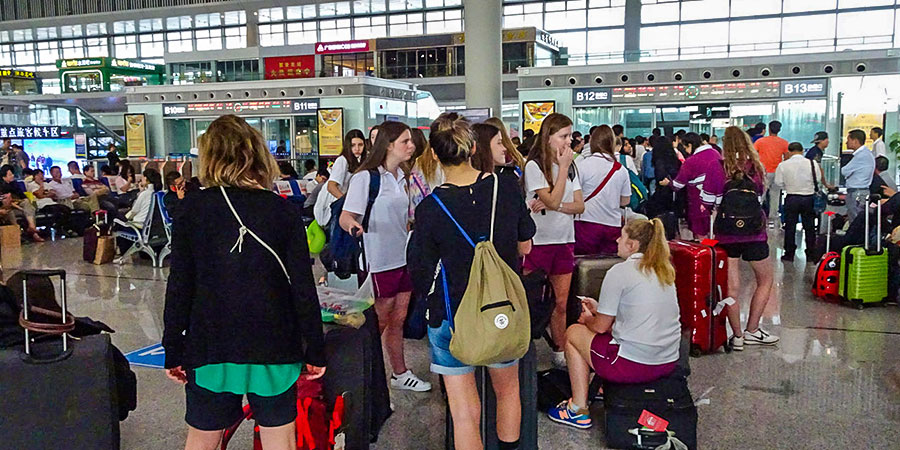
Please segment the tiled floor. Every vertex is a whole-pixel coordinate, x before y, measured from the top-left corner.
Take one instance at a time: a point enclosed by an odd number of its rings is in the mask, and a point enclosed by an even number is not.
[[[877,449],[900,448],[900,312],[896,306],[876,307],[862,311],[813,299],[808,288],[815,267],[806,264],[799,251],[797,262],[786,267],[776,262],[776,285],[763,324],[783,339],[776,348],[749,348],[741,353],[711,355],[692,359],[691,389],[700,406],[699,442],[702,449],[765,449],[788,448]],[[134,264],[95,266],[81,261],[81,239],[68,240],[25,246],[20,254],[4,251],[2,263],[6,278],[18,268],[64,267],[69,273],[69,300],[73,313],[103,321],[117,330],[112,341],[125,352],[159,342],[162,329],[162,310],[167,269],[156,269],[137,259]],[[166,379],[161,370],[138,368],[138,408],[122,425],[122,449],[168,450],[182,448],[186,432],[182,417],[184,409],[182,389]],[[439,393],[416,394],[400,391],[391,395],[396,411],[381,433],[376,449],[438,449],[443,447],[444,409]],[[595,410],[595,426],[590,432],[561,428],[540,417],[539,429],[541,449],[602,448],[602,411]],[[408,360],[416,374],[427,375],[428,357],[426,342],[409,342]],[[250,450],[250,425],[245,424],[229,448]],[[748,268],[744,273],[745,285],[740,299],[746,300],[754,284]],[[550,365],[546,347],[541,344],[539,357],[543,367]],[[780,250],[773,250],[773,256],[780,256]]]

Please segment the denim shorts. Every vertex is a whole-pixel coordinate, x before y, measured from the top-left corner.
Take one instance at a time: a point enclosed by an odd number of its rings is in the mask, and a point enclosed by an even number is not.
[[[449,322],[444,320],[439,328],[428,327],[428,336],[432,362],[430,368],[431,372],[441,375],[465,375],[474,372],[475,367],[466,365],[455,358],[449,350],[451,337]],[[505,368],[513,366],[517,364],[518,360],[510,361],[486,366],[493,369]]]

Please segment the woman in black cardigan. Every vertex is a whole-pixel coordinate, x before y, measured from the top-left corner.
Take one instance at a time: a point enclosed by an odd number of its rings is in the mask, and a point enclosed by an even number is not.
[[[300,208],[266,189],[280,173],[259,132],[237,117],[229,114],[214,121],[199,139],[200,177],[206,189],[184,199],[184,214],[174,223],[171,266],[166,295],[163,342],[167,376],[185,385],[188,426],[187,449],[216,449],[224,429],[241,418],[243,395],[247,396],[261,429],[261,439],[265,449],[295,449],[296,381],[305,367],[304,377],[317,378],[325,374],[324,340],[319,307]]]
[[[671,139],[667,137],[660,136],[651,138],[652,152],[652,163],[654,167],[656,189],[647,206],[647,216],[651,217],[657,217],[666,212],[675,212],[677,217],[682,217],[684,213],[684,201],[681,194],[674,192],[670,185],[663,186],[658,182],[665,179],[670,181],[675,179],[682,164],[677,155]]]

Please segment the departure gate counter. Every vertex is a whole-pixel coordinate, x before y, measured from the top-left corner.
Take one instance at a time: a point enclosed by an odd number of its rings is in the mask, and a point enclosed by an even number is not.
[[[271,152],[278,160],[333,159],[340,154],[344,132],[357,128],[365,131],[384,120],[402,121],[412,126],[426,125],[440,113],[430,93],[416,90],[409,83],[365,77],[354,78],[273,80],[233,83],[218,83],[207,85],[146,87],[133,89],[127,92],[129,113],[146,115],[153,157],[185,152],[197,146],[197,139],[218,116],[233,113],[244,118],[261,132]]]

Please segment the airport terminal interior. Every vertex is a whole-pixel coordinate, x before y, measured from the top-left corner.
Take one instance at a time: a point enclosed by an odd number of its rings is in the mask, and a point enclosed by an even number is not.
[[[46,0],[0,2],[0,432],[3,449],[498,449],[900,449],[900,170],[900,0]]]

